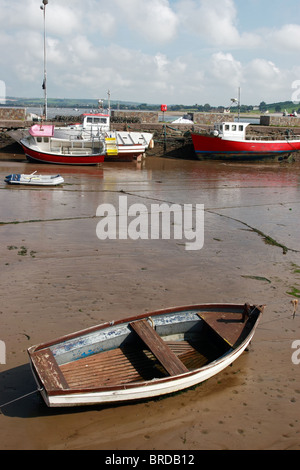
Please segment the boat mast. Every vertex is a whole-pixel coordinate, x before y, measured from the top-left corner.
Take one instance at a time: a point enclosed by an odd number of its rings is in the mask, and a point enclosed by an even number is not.
[[[238,122],[240,122],[240,114],[241,98],[241,89],[239,86],[238,91]]]
[[[240,102],[241,98],[241,90],[239,86],[238,91],[238,98],[232,98],[231,100],[232,104],[235,103],[237,103],[238,109],[238,122],[240,122],[240,112],[241,100]],[[229,109],[230,111],[230,107],[231,107],[230,105]]]
[[[109,89],[107,93],[108,95],[108,113],[110,116],[110,91]]]
[[[43,0],[43,4],[40,8],[43,10],[44,22],[44,78],[43,82],[42,87],[44,91],[44,110],[43,114],[46,121],[47,119],[47,79],[46,60],[46,5],[48,4],[48,0]]]

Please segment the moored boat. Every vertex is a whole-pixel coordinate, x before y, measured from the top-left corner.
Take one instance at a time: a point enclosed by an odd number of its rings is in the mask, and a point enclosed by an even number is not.
[[[31,161],[60,164],[85,165],[93,165],[107,161],[130,161],[144,156],[147,148],[153,146],[152,133],[142,132],[110,131],[110,118],[109,114],[97,113],[86,113],[84,117],[83,123],[62,127],[56,127],[53,125],[36,124],[29,129],[29,134],[21,139],[20,142],[27,157]]]
[[[147,399],[172,393],[194,386],[220,372],[240,356],[250,343],[260,319],[264,308],[247,304],[203,304],[161,310],[130,318],[106,323],[59,338],[53,341],[31,347],[28,352],[33,373],[44,401],[49,407],[59,407],[123,402]]]
[[[210,135],[195,133],[191,134],[195,152],[199,159],[205,158],[216,159],[249,160],[253,159],[275,157],[283,157],[288,156],[300,150],[300,135],[296,136],[292,133],[287,131],[282,139],[272,139],[269,137],[252,137],[246,135],[246,130],[249,123],[239,122],[222,122],[215,125],[213,130]]]
[[[110,121],[110,112],[88,113],[83,114],[83,123],[64,127],[54,127],[54,137],[73,137],[71,139],[89,141],[96,138],[102,139],[105,146],[105,161],[131,161],[141,156],[144,156],[148,147],[153,147],[153,134],[146,132],[123,131],[111,130]]]
[[[20,142],[28,160],[41,163],[65,164],[76,165],[95,165],[103,162],[105,157],[105,145],[102,138],[95,138],[88,140],[72,138],[72,136],[58,137],[54,137],[54,125],[48,125],[36,124],[29,129],[29,135],[21,139]]]
[[[59,175],[42,175],[36,174],[36,171],[30,174],[11,174],[5,177],[4,181],[9,184],[18,185],[28,185],[49,186],[54,186],[64,183],[64,178]]]
[[[21,139],[20,142],[29,161],[41,162],[57,164],[88,165],[95,165],[103,162],[105,158],[119,161],[121,160],[130,161],[134,159],[140,159],[145,153],[145,149],[149,146],[152,141],[152,134],[146,133],[137,133],[110,131],[110,103],[109,105],[109,111],[106,115],[104,112],[84,114],[84,120],[82,124],[61,128],[43,124],[32,126],[29,130],[29,135]],[[40,6],[44,13],[44,78],[42,86],[44,93],[44,112],[43,119],[47,120],[47,81],[46,58],[46,10],[47,0],[43,0],[43,6]],[[102,100],[99,100],[99,110],[103,109],[102,104]],[[110,102],[110,91],[108,91],[109,101]]]

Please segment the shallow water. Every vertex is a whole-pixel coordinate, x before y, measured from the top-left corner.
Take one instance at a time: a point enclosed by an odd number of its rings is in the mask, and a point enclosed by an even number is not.
[[[234,219],[250,226],[273,238],[281,244],[296,250],[300,248],[298,235],[300,176],[300,163],[260,163],[254,164],[240,163],[204,162],[155,158],[148,158],[144,163],[108,163],[95,167],[76,167],[0,162],[1,179],[0,184],[1,195],[0,204],[1,222],[55,219],[65,219],[95,216],[98,205],[104,202],[114,204],[118,209],[118,196],[127,193],[129,204],[136,202],[148,205],[152,203],[185,204],[204,204],[205,211]],[[38,173],[51,174],[61,173],[65,180],[65,185],[54,188],[43,188],[7,185],[3,180],[6,174],[15,173],[32,173],[35,169]]]

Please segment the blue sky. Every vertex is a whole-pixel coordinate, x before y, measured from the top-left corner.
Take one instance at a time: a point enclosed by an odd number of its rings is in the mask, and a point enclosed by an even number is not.
[[[109,88],[112,100],[133,101],[149,103],[230,105],[230,99],[237,96],[237,91],[240,86],[242,103],[255,105],[263,101],[270,102],[292,100],[293,84],[300,79],[300,0],[52,0],[46,6],[48,96],[55,98],[105,98]],[[5,83],[7,95],[25,97],[42,97],[43,65],[43,13],[40,7],[43,0],[0,0],[0,81]]]

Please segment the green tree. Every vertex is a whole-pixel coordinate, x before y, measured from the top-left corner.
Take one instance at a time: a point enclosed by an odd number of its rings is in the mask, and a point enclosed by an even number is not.
[[[263,101],[262,101],[259,106],[259,110],[262,112],[266,111],[267,108],[267,104]]]

